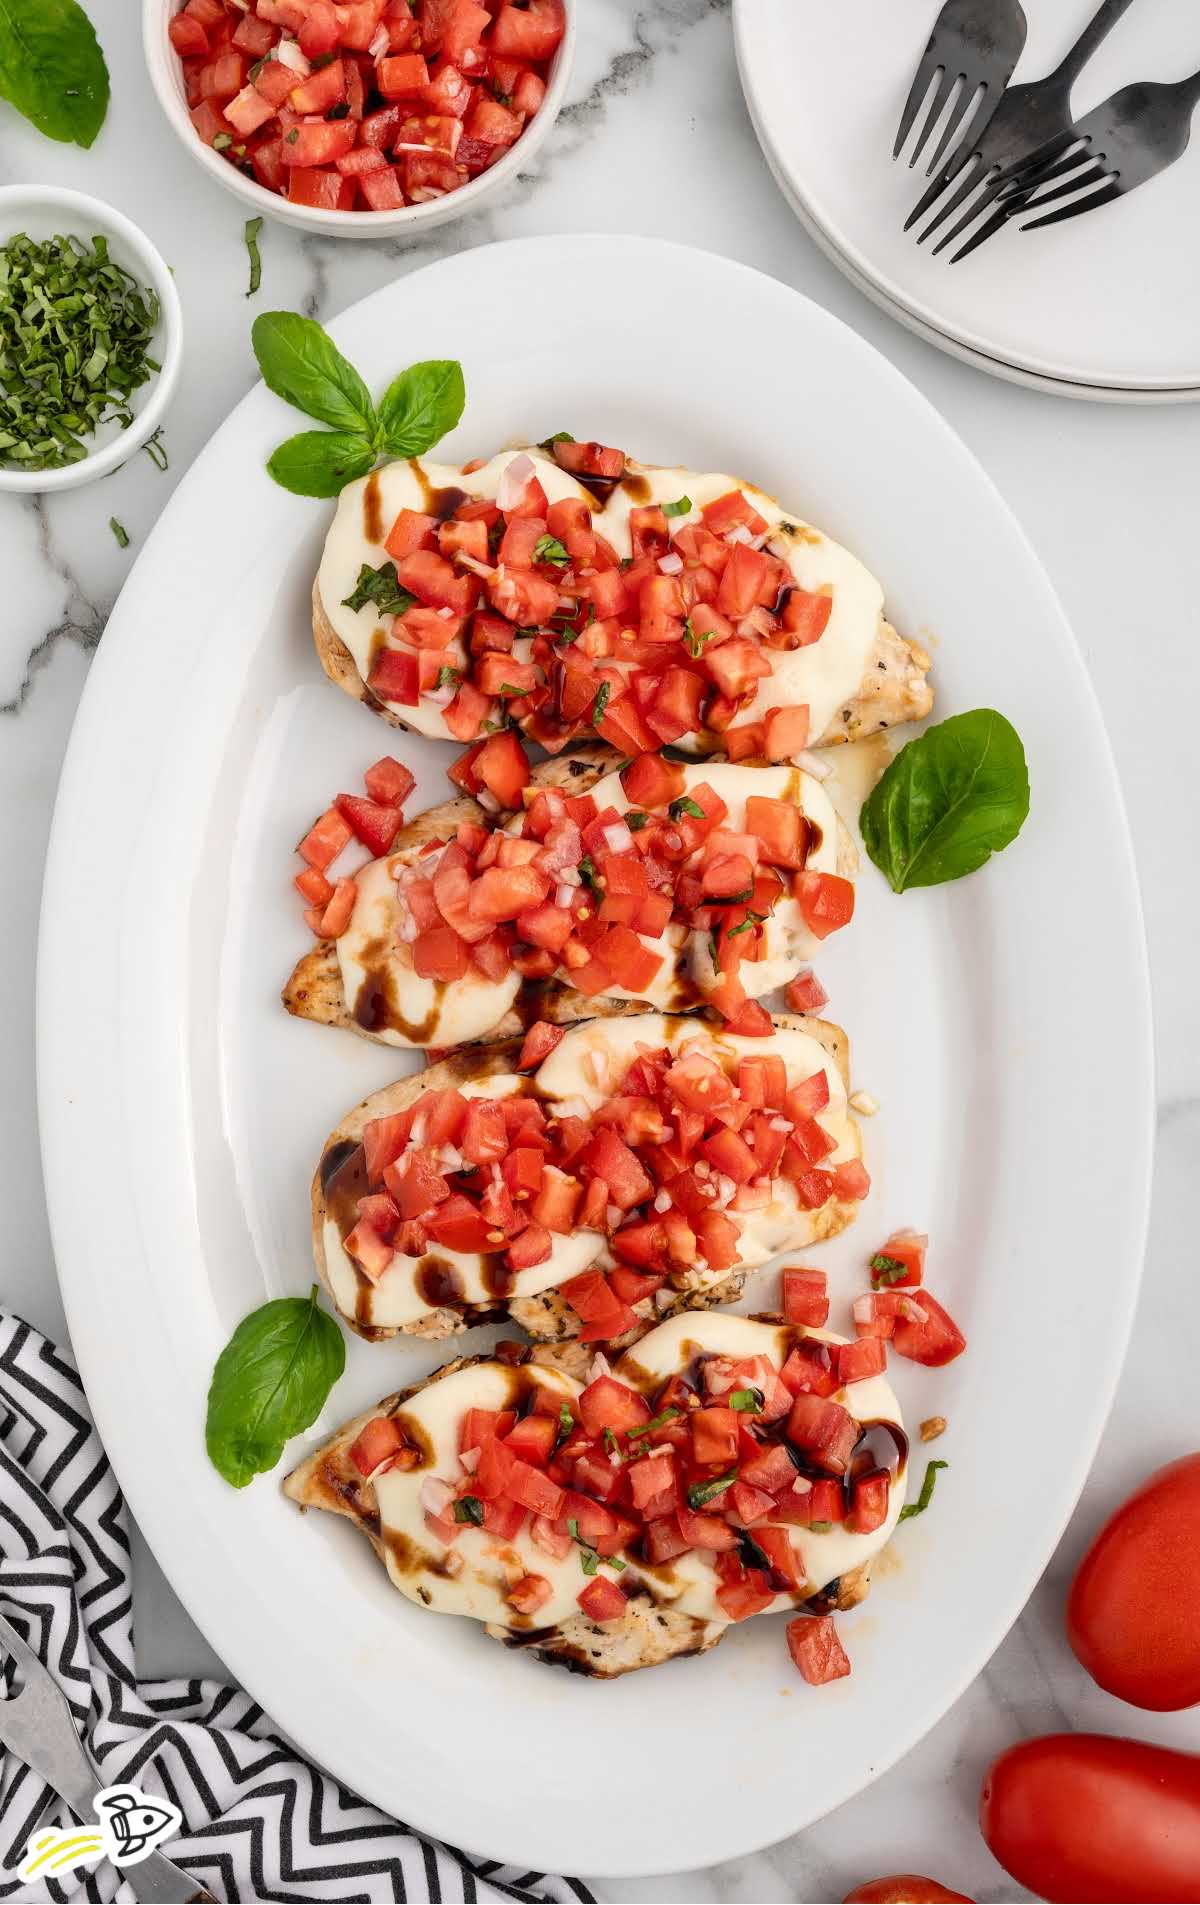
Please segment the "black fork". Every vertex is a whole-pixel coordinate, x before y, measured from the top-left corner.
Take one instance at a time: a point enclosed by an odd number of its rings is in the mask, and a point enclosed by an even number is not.
[[[908,162],[914,167],[957,85],[962,85],[927,169],[931,173],[962,126],[971,103],[979,101],[970,125],[972,137],[978,137],[996,110],[1025,43],[1028,22],[1019,0],[946,0],[920,61],[901,116],[892,155],[898,158],[934,79],[937,87]]]
[[[1070,100],[1075,81],[1104,39],[1131,5],[1133,0],[1104,0],[1057,67],[1042,79],[1009,87],[980,140],[963,141],[932,181],[905,222],[906,231],[919,221],[957,177],[958,183],[917,239],[922,244],[962,207],[962,214],[933,247],[936,254],[947,248],[1009,188],[1008,169],[1029,154],[1062,139],[1072,131]],[[953,263],[966,256],[1006,221],[1006,209],[998,209],[954,255]]]
[[[1021,223],[1024,231],[1055,223],[1102,206],[1148,182],[1180,158],[1189,145],[1194,108],[1200,99],[1200,70],[1173,83],[1141,82],[1122,88],[1080,120],[1063,140],[1052,141],[1013,169],[1005,180],[1017,196],[1008,202],[1010,216],[1038,212],[1055,201],[1071,198],[1056,210]],[[1040,189],[1056,180],[1061,180],[1050,192]]]

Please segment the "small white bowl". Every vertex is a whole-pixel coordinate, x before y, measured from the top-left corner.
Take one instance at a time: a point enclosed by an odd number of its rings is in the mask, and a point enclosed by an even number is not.
[[[575,52],[577,0],[565,0],[566,30],[551,65],[544,102],[512,148],[497,163],[464,186],[442,198],[394,211],[333,211],[293,204],[245,175],[200,140],[189,118],[181,63],[168,38],[169,21],[179,9],[180,0],[143,0],[143,44],[151,81],[168,121],[194,159],[254,214],[264,214],[305,231],[350,238],[379,238],[415,234],[475,211],[516,177],[542,147],[561,107]]]
[[[134,421],[121,431],[111,424],[96,434],[96,448],[79,461],[44,470],[26,471],[0,466],[0,491],[43,493],[72,488],[107,475],[133,455],[160,426],[177,385],[182,361],[183,317],[175,282],[161,255],[144,233],[119,211],[97,199],[72,190],[40,185],[14,185],[0,188],[0,245],[22,231],[38,243],[61,233],[87,241],[97,235],[107,238],[112,259],[159,296],[159,323],[148,350],[162,365],[130,398]]]

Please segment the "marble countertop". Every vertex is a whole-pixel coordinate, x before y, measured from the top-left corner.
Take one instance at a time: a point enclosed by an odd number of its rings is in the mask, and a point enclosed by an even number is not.
[[[1061,1632],[1064,1589],[1082,1547],[1106,1510],[1146,1471],[1195,1445],[1194,1347],[1200,1312],[1192,1223],[1200,1127],[1200,1000],[1195,953],[1200,907],[1193,881],[1200,801],[1187,721],[1200,702],[1200,559],[1196,475],[1200,412],[1195,406],[1128,408],[1059,400],[987,378],[910,336],[851,288],[807,239],[769,179],[748,121],[734,66],[728,0],[581,0],[580,51],[568,104],[532,172],[491,209],[411,244],[307,239],[272,221],[263,229],[263,293],[247,305],[241,206],[201,175],[168,131],[148,86],[131,0],[88,0],[113,73],[113,110],[92,152],[49,144],[0,106],[0,177],[74,185],[114,202],[148,231],[174,267],[188,320],[186,376],[165,428],[170,470],[161,474],[143,454],[106,481],[48,501],[0,497],[0,562],[8,605],[0,629],[0,871],[7,927],[0,941],[0,1028],[6,1080],[0,1099],[0,1193],[8,1215],[0,1297],[54,1336],[65,1334],[44,1207],[34,1115],[34,961],[42,866],[57,779],[77,702],[114,597],[178,477],[254,378],[248,323],[256,308],[292,306],[324,319],[390,279],[453,250],[508,236],[576,230],[635,230],[717,250],[793,284],[863,334],[927,394],[983,462],[1034,541],[1071,618],[1105,714],[1131,817],[1146,911],[1157,1020],[1158,1158],[1148,1257],[1135,1334],[1112,1416],[1083,1499],[1023,1616],[972,1688],[904,1761],[820,1825],[752,1859],[676,1878],[595,1883],[601,1899],[831,1900],[878,1872],[921,1869],[982,1901],[1019,1896],[985,1849],[974,1824],[979,1775],[992,1754],[1023,1735],[1062,1728],[1123,1732],[1200,1750],[1200,1715],[1143,1716],[1104,1697],[1078,1669]],[[141,1543],[135,1569],[140,1667],[144,1673],[223,1672]],[[108,525],[113,514],[127,527],[131,546],[119,549]],[[1113,999],[1111,1036],[1120,1036],[1122,1000]],[[1030,1340],[1031,1355],[1071,1353]],[[1070,1079],[1062,1080],[1063,1117],[1071,1116]],[[71,1010],[105,1009],[82,993]]]

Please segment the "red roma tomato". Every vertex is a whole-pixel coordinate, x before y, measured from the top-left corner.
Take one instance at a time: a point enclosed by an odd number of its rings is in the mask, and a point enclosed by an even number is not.
[[[1158,1901],[1165,1905],[1200,1899],[1200,1758],[1129,1740],[1105,1736],[1060,1734],[1027,1741],[1001,1754],[984,1777],[980,1803],[980,1827],[990,1850],[1012,1877],[1052,1904],[1104,1900],[1110,1905]]]
[[[1075,1574],[1067,1606],[1067,1636],[1079,1661],[1103,1689],[1136,1706],[1159,1711],[1182,1709],[1200,1702],[1200,1454],[1191,1454],[1157,1471],[1117,1509],[1094,1540]]]
[[[914,1874],[901,1874],[877,1879],[866,1883],[846,1895],[845,1905],[943,1905],[947,1902],[954,1902],[958,1905],[973,1905],[965,1895],[949,1890],[936,1881]]]

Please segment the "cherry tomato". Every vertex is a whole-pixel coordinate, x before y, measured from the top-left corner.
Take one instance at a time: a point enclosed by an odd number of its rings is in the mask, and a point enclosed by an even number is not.
[[[949,1901],[959,1905],[973,1905],[965,1895],[949,1890],[936,1881],[916,1874],[900,1874],[881,1878],[865,1883],[846,1895],[845,1905],[946,1905]]]
[[[1052,1904],[1102,1900],[1114,1905],[1144,1901],[1194,1901],[1200,1899],[1200,1758],[1111,1736],[1058,1734],[1023,1742],[998,1757],[984,1777],[980,1803],[980,1826],[989,1848],[1012,1877]]]
[[[1067,1606],[1067,1638],[1081,1663],[1103,1689],[1134,1705],[1158,1711],[1182,1709],[1200,1702],[1200,1454],[1190,1454],[1156,1472],[1117,1509],[1094,1540],[1075,1574]]]

